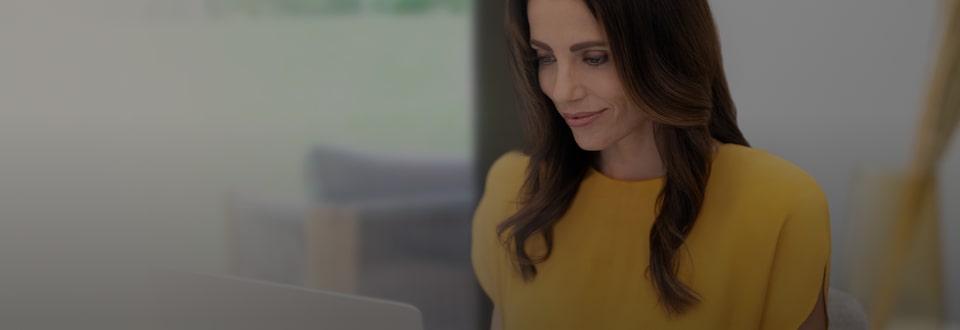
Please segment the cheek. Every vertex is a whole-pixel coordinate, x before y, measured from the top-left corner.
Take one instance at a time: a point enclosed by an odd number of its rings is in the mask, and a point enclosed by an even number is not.
[[[541,91],[548,96],[552,101],[552,93],[553,79],[552,74],[549,70],[543,69],[538,70],[538,81]]]
[[[619,78],[613,70],[609,70],[598,74],[592,85],[594,86],[592,89],[594,93],[608,101],[622,107],[626,100],[626,94],[620,82]]]
[[[629,99],[626,92],[617,75],[613,72],[604,72],[603,76],[593,81],[593,91],[595,95],[601,98],[610,106],[616,108],[616,121],[621,125],[628,127],[635,126],[636,123],[643,121],[646,117]]]

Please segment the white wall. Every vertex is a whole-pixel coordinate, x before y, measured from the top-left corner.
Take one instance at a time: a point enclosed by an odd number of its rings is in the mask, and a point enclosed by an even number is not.
[[[322,144],[366,149],[469,155],[469,16],[450,16],[313,20],[306,18],[229,19],[213,22],[174,5],[193,1],[165,2],[161,12],[137,0],[13,0],[0,2],[0,175],[0,264],[25,266],[45,260],[85,260],[90,257],[141,261],[207,271],[224,269],[224,221],[228,192],[296,203],[304,199],[303,165],[310,148]],[[415,42],[404,40],[413,34],[421,35]]]
[[[711,0],[723,44],[726,69],[744,133],[754,146],[770,151],[797,164],[812,174],[824,189],[830,201],[834,247],[833,278],[838,284],[846,276],[849,197],[855,171],[861,168],[901,168],[906,166],[919,118],[919,112],[939,40],[939,1],[863,0],[781,0]],[[960,246],[948,233],[960,233],[960,205],[952,201],[960,200],[960,136],[956,136],[942,170],[943,226],[950,310],[954,319],[960,319]]]
[[[204,270],[221,270],[223,198],[226,185],[221,152],[225,144],[212,101],[204,94],[214,76],[208,64],[212,54],[201,38],[191,37],[188,29],[156,28],[131,17],[120,19],[130,9],[95,3],[50,1],[11,1],[0,6],[6,17],[0,24],[0,46],[5,50],[0,58],[0,149],[3,164],[0,168],[0,235],[6,256],[30,265],[42,255],[65,259],[67,255],[141,260]]]

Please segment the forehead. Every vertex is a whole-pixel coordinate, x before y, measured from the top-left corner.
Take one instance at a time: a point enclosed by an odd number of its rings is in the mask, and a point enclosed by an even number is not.
[[[588,40],[605,40],[602,28],[590,11],[586,4],[581,0],[529,0],[527,9],[531,38],[547,43],[554,47],[564,47],[570,44]]]

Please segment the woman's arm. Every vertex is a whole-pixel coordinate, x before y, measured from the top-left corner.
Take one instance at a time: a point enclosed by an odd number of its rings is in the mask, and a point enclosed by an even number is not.
[[[491,318],[491,323],[490,330],[503,330],[501,318],[499,313],[498,310],[497,306],[493,306],[493,310]]]
[[[804,175],[796,175],[793,183],[783,185],[790,193],[786,216],[780,225],[777,241],[771,266],[762,319],[761,328],[773,330],[786,329],[825,329],[829,322],[827,310],[830,273],[830,259],[831,247],[829,213],[826,197],[812,178]]]
[[[820,295],[814,308],[800,327],[799,330],[827,330],[827,313],[825,306],[822,284],[821,283]]]

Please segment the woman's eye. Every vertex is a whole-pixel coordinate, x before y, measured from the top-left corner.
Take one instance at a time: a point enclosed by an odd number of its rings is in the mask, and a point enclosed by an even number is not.
[[[604,55],[600,55],[602,56],[588,56],[584,58],[584,62],[592,66],[598,66],[608,61],[608,56]]]
[[[552,63],[556,61],[556,58],[553,56],[547,55],[543,55],[545,56],[538,56],[537,58],[539,63],[542,64],[548,64]]]

